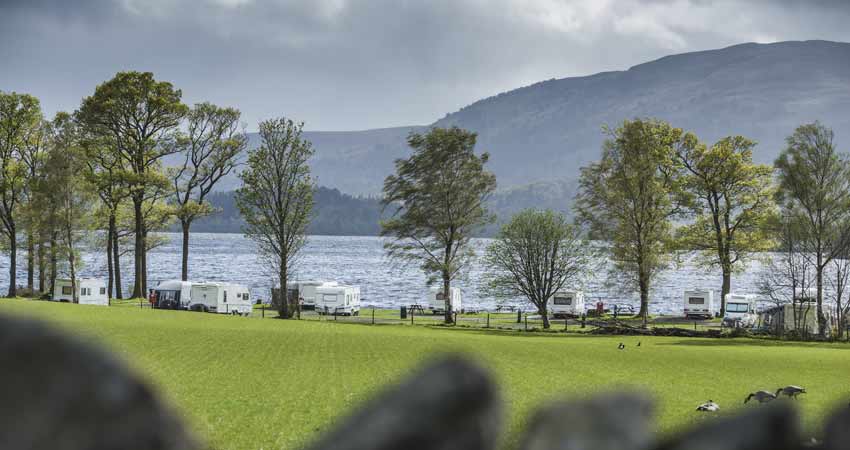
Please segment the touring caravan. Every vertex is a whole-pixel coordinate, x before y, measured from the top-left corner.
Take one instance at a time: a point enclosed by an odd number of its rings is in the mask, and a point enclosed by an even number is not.
[[[211,312],[223,314],[228,314],[249,315],[252,311],[252,305],[249,290],[247,287],[235,284],[215,282],[205,282],[203,283],[194,283],[191,287],[191,299],[189,305],[189,309],[195,311]]]
[[[445,314],[445,297],[442,288],[431,288],[428,293],[427,306],[433,315],[441,314]],[[450,300],[452,311],[461,312],[463,308],[461,290],[455,286],[449,289],[451,295]]]
[[[360,305],[360,289],[358,286],[334,285],[323,285],[316,287],[316,296],[315,309],[320,314],[346,315],[355,316],[359,315]]]
[[[173,280],[167,280],[159,283],[151,292],[150,302],[154,307],[162,309],[188,309],[191,299],[191,289],[194,283],[189,281]]]
[[[301,301],[302,309],[307,310],[311,310],[316,308],[316,289],[321,286],[336,286],[337,282],[313,281],[296,281],[298,282],[287,283],[287,290],[290,298],[297,298]]]
[[[698,289],[694,290],[688,290],[684,291],[683,301],[684,307],[684,314],[686,318],[695,318],[708,319],[712,318],[715,310],[714,300],[712,291],[703,289]]]
[[[818,326],[816,308],[816,304],[811,302],[804,301],[800,303],[779,305],[769,308],[759,313],[763,327],[770,332],[778,336],[791,332],[796,332],[802,335],[815,335],[818,331]]]
[[[723,318],[723,324],[727,326],[740,327],[750,327],[755,325],[757,317],[756,312],[756,299],[754,295],[748,294],[740,294],[730,293],[725,296],[726,302],[726,306]]]
[[[76,286],[78,302],[80,304],[109,306],[109,298],[106,285],[102,280],[96,279],[84,278],[77,280]],[[73,293],[71,279],[56,279],[52,298],[54,301],[67,302],[73,302]]]
[[[582,291],[575,291],[563,290],[555,293],[550,306],[550,310],[554,318],[578,317],[585,313],[585,305]]]

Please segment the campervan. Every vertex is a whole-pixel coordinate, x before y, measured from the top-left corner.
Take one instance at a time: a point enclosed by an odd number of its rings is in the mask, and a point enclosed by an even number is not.
[[[727,326],[742,327],[750,327],[755,325],[757,317],[756,312],[756,299],[754,295],[748,294],[742,294],[728,293],[725,298],[726,302],[723,320],[723,324]]]
[[[684,291],[683,301],[684,305],[684,314],[686,318],[697,318],[710,319],[714,315],[715,308],[712,290],[697,289],[695,290],[688,290]]]
[[[582,291],[575,291],[563,290],[555,293],[550,306],[550,310],[554,318],[578,317],[585,313],[585,305]]]
[[[315,310],[321,314],[346,315],[355,316],[359,315],[360,305],[360,288],[357,286],[335,285],[324,285],[316,287],[315,304]]]
[[[109,306],[109,298],[106,285],[102,280],[96,279],[82,278],[84,279],[77,279],[76,286],[78,304],[98,305]],[[52,298],[54,301],[67,302],[73,302],[74,298],[71,279],[56,279]]]
[[[189,281],[173,280],[167,280],[159,283],[155,288],[151,290],[150,298],[150,302],[155,308],[166,309],[188,309],[191,299],[191,289],[194,283]]]
[[[290,298],[298,298],[300,301],[303,309],[308,310],[316,309],[316,289],[321,286],[336,286],[337,282],[313,281],[296,281],[298,282],[287,283],[287,290]]]
[[[190,298],[189,309],[195,311],[212,312],[222,314],[249,315],[253,308],[248,287],[235,284],[215,282],[205,282],[203,283],[194,283],[191,287],[191,294]]]
[[[446,297],[444,296],[442,288],[431,288],[428,293],[427,307],[433,315],[441,314],[445,314],[446,302]],[[450,289],[450,302],[452,311],[457,312],[462,312],[462,299],[461,290],[455,286]]]

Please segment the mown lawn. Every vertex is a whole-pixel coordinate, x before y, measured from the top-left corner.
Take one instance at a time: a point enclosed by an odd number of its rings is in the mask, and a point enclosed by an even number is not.
[[[504,391],[508,413],[506,434],[515,441],[524,419],[536,404],[553,399],[575,397],[601,390],[624,388],[642,390],[657,398],[658,431],[665,432],[705,419],[694,407],[709,398],[719,403],[724,413],[755,405],[742,403],[747,393],[759,389],[773,390],[787,384],[800,384],[810,391],[798,401],[806,426],[810,431],[837,402],[845,406],[850,398],[850,344],[805,344],[743,339],[640,338],[642,345],[636,348],[638,338],[602,337],[466,330],[391,325],[373,326],[314,321],[264,320],[175,311],[90,306],[0,299],[0,313],[24,314],[51,321],[72,332],[108,346],[158,386],[187,417],[194,429],[216,449],[270,449],[299,447],[380,388],[396,380],[429,356],[447,351],[466,352],[491,367]],[[616,349],[621,340],[628,348]]]

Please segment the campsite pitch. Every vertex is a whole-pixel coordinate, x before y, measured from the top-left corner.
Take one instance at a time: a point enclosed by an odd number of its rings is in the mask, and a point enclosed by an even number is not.
[[[796,401],[810,432],[833,407],[850,402],[850,386],[846,382],[850,367],[850,344],[787,343],[752,339],[713,339],[560,335],[387,325],[374,326],[314,321],[265,320],[188,312],[93,306],[1,299],[0,313],[26,315],[49,321],[92,342],[109,347],[161,389],[169,400],[185,415],[198,434],[216,449],[257,449],[298,448],[378,390],[395,381],[430,356],[449,351],[466,352],[493,370],[502,388],[507,410],[506,435],[514,441],[532,409],[543,402],[585,395],[601,390],[636,389],[655,397],[658,432],[667,432],[717,415],[760,406],[743,402],[748,393],[762,389],[773,391],[788,384],[804,386],[809,391]],[[722,407],[719,413],[696,412],[696,407],[710,399]]]

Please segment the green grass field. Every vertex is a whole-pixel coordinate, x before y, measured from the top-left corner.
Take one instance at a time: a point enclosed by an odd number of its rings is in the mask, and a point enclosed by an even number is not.
[[[599,390],[627,388],[648,392],[657,399],[658,432],[668,432],[706,418],[694,408],[709,398],[721,404],[723,414],[758,405],[741,404],[748,392],[799,383],[810,391],[798,401],[807,428],[814,433],[821,419],[837,402],[845,406],[850,398],[850,344],[807,344],[748,339],[643,338],[639,348],[635,337],[606,337],[383,325],[374,326],[315,321],[289,321],[119,307],[102,307],[0,299],[0,313],[20,314],[50,321],[74,333],[112,349],[165,393],[166,397],[184,414],[197,433],[217,449],[271,449],[299,447],[380,388],[395,381],[428,357],[447,351],[466,352],[493,370],[507,400],[506,435],[515,440],[529,412],[543,401],[586,395]],[[628,348],[616,349],[621,340]]]

